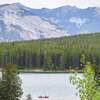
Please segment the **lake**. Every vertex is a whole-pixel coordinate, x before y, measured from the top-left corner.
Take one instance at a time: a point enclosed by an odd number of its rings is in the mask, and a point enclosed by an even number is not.
[[[20,74],[20,76],[22,80],[23,83],[22,86],[24,94],[23,95],[23,99],[21,100],[27,100],[25,99],[27,94],[31,94],[33,99],[31,100],[78,100],[80,99],[76,96],[75,92],[76,94],[76,90],[75,88],[71,83],[70,85],[69,78],[72,74],[60,73],[53,74],[49,73],[22,73],[24,74]],[[49,98],[47,99],[42,99],[44,98],[40,99],[38,97],[40,96],[49,96]]]

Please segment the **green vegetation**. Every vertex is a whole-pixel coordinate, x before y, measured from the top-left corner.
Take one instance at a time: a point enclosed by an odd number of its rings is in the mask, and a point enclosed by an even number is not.
[[[20,100],[22,93],[21,85],[21,81],[18,75],[17,67],[15,65],[10,64],[6,65],[4,68],[3,66],[2,72],[2,76],[0,80],[0,100]]]
[[[84,68],[83,69],[83,78],[77,77],[76,75],[71,77],[70,78],[72,84],[73,82],[73,85],[76,85],[76,89],[78,89],[78,94],[80,98],[80,100],[99,100],[100,98],[100,86],[99,88],[100,84],[99,82],[98,84],[98,80],[95,76],[95,71],[94,66],[93,66],[88,62]]]
[[[87,58],[85,59],[90,59],[90,63],[91,61],[92,63],[94,58],[96,62],[97,67],[98,66],[100,66],[100,33],[94,33],[96,34],[79,35],[75,36],[65,37],[53,39],[38,40],[26,41],[17,42],[7,43],[0,43],[0,67],[1,67],[8,63],[16,64],[19,68],[24,69],[35,69],[52,70],[59,70],[76,69],[82,69],[82,67],[80,64],[80,58],[82,54],[85,54]]]

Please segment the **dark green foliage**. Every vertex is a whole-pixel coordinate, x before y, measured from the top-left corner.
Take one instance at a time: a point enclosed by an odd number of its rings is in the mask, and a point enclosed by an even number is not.
[[[20,98],[22,94],[21,85],[21,81],[18,75],[18,72],[16,66],[11,64],[6,65],[4,68],[3,66],[2,73],[2,77],[0,81],[0,100],[20,100]]]
[[[93,62],[93,59],[95,59],[97,67],[98,66],[100,66],[100,33],[94,33],[96,34],[79,35],[75,36],[65,37],[53,39],[39,40],[25,41],[9,43],[1,43],[0,46],[0,67],[4,66],[5,64],[10,63],[16,64],[19,68],[23,69],[28,68],[32,68],[37,69],[42,68],[45,70],[60,70],[71,69],[75,68],[78,69],[82,69],[83,65],[80,65],[81,60],[80,59],[81,55],[84,54],[86,55],[86,62],[88,58],[91,61],[89,62]]]

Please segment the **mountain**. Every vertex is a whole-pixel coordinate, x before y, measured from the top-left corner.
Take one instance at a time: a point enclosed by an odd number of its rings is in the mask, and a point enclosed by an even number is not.
[[[100,32],[100,8],[92,7],[87,8],[85,9],[81,9],[74,6],[73,7],[71,6],[65,6],[61,7],[53,9],[47,9],[45,8],[41,9],[37,9],[31,10],[32,14],[42,17],[51,22],[56,24],[60,27],[66,30],[67,30],[67,32],[71,34],[72,35],[73,35],[81,33],[87,33]]]
[[[41,17],[34,15],[29,11],[30,9],[18,3],[13,3],[15,4],[11,4],[1,5],[0,8],[0,41],[9,41],[24,40],[41,39],[46,38],[50,38],[66,36],[69,35],[66,33],[68,32],[63,29],[62,29],[56,25],[52,23],[51,22],[46,20]]]
[[[39,9],[35,9],[29,8],[19,3],[12,3],[14,4],[10,4],[0,5],[0,41],[7,41],[26,40],[35,39],[52,38],[66,36],[70,35],[74,35],[84,33],[89,33],[100,32],[100,8],[92,7],[90,7],[85,9],[81,9],[74,6],[63,6],[58,8],[50,9],[45,8]]]

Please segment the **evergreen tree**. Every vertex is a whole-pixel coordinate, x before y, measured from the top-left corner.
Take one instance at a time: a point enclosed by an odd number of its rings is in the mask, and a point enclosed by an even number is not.
[[[6,65],[4,68],[3,66],[2,73],[2,77],[0,81],[0,100],[20,100],[20,98],[22,94],[21,84],[21,80],[18,75],[18,71],[16,66],[11,64]]]

